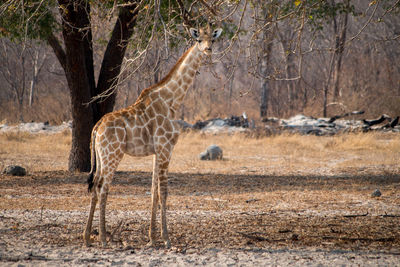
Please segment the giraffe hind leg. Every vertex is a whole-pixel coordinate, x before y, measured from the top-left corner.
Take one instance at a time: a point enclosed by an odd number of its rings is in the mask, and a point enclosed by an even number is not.
[[[102,189],[100,195],[100,201],[99,205],[100,211],[99,233],[100,241],[103,247],[106,247],[107,245],[107,236],[105,219],[106,205],[108,193],[108,185],[105,185]]]
[[[123,156],[123,153],[114,153],[112,158],[110,155],[107,162],[102,162],[101,167],[101,176],[98,181],[99,182],[94,184],[95,188],[96,188],[100,203],[99,204],[100,213],[99,228],[99,233],[100,241],[103,247],[107,247],[107,241],[106,222],[105,218],[106,214],[106,204],[110,185],[112,181],[114,173],[118,166]]]
[[[97,194],[96,190],[93,190],[90,208],[88,219],[85,230],[83,234],[84,243],[86,246],[90,246],[91,244],[90,236],[91,232],[92,226],[93,217],[97,202]]]

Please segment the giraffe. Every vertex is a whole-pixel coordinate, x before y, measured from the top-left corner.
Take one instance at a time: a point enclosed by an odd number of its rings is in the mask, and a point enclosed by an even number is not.
[[[90,147],[91,153],[91,169],[88,180],[88,189],[92,194],[88,219],[83,235],[85,246],[91,246],[90,236],[94,212],[99,198],[100,219],[99,226],[99,233],[100,241],[103,247],[107,246],[105,215],[107,197],[114,173],[125,153],[132,156],[144,156],[153,155],[153,168],[151,194],[151,215],[149,233],[149,246],[155,246],[155,225],[158,203],[160,204],[161,224],[161,236],[167,249],[171,245],[167,229],[166,209],[167,193],[167,174],[172,152],[179,135],[179,126],[174,119],[188,89],[191,85],[200,66],[203,55],[212,56],[212,44],[220,35],[223,29],[212,30],[209,24],[206,28],[196,29],[192,28],[188,31],[197,42],[184,53],[166,77],[157,84],[143,90],[134,104],[126,108],[106,114],[97,122],[92,131]]]

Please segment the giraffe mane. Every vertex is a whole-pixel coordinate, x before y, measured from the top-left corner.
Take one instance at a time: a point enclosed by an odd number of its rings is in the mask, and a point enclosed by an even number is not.
[[[143,90],[142,91],[137,99],[133,105],[135,106],[141,103],[149,94],[152,91],[156,88],[157,88],[163,85],[175,74],[177,70],[181,65],[184,60],[188,54],[196,46],[193,46],[187,50],[178,60],[176,63],[165,77],[159,82]]]

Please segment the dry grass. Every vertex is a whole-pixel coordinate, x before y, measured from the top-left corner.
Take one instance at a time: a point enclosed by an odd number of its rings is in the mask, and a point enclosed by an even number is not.
[[[289,174],[322,174],[326,175],[343,173],[353,169],[357,171],[361,168],[376,169],[376,171],[389,170],[399,167],[400,145],[400,136],[387,134],[370,133],[366,134],[353,134],[325,137],[291,135],[287,134],[260,138],[249,138],[242,134],[230,136],[221,135],[208,136],[196,134],[184,134],[175,149],[171,168],[172,172],[197,172],[202,173],[213,172],[229,174],[239,174],[250,173],[264,175],[271,175],[284,173]],[[199,161],[197,157],[199,153],[205,150],[210,144],[216,144],[222,147],[224,154],[224,161],[209,162],[205,161]]]
[[[250,138],[243,135],[205,135],[185,132],[176,146],[170,168],[168,210],[169,225],[173,244],[181,248],[220,247],[240,248],[245,247],[314,247],[354,249],[375,249],[400,252],[400,226],[398,222],[400,215],[400,165],[398,160],[400,155],[400,139],[399,135],[379,133],[354,134],[326,137],[291,135],[281,135],[259,138]],[[7,220],[2,227],[7,227],[5,239],[18,243],[18,238],[38,240],[35,236],[40,235],[49,243],[65,246],[82,244],[81,235],[89,202],[89,196],[86,192],[86,174],[69,174],[66,170],[71,135],[67,133],[51,135],[33,135],[18,133],[0,134],[0,165],[19,164],[28,168],[28,174],[25,178],[0,175],[0,216]],[[118,238],[123,242],[142,248],[147,241],[146,233],[149,221],[152,157],[134,158],[126,156],[121,164],[114,180],[109,198],[107,219],[110,231],[119,227],[121,219],[126,222]],[[220,145],[224,151],[224,161],[199,161],[198,154],[212,144]],[[37,220],[37,213],[44,217],[43,221],[51,221],[55,213],[58,221],[76,221],[76,223],[54,223],[50,232],[35,233],[33,229],[42,227]],[[371,192],[378,187],[384,195],[379,198],[371,198]],[[32,219],[21,219],[28,213],[32,213]],[[22,215],[12,218],[6,213]],[[366,215],[353,218],[346,215]],[[19,225],[24,225],[24,232]]]
[[[388,133],[361,133],[322,137],[287,134],[258,138],[250,138],[243,134],[227,135],[208,135],[196,133],[183,133],[175,149],[170,166],[170,172],[179,173],[206,173],[276,175],[283,172],[287,174],[312,174],[335,175],[350,172],[366,171],[375,173],[397,171],[400,165],[400,135]],[[71,142],[70,135],[67,131],[59,134],[49,135],[34,135],[26,133],[6,133],[0,134],[0,168],[10,164],[20,164],[32,171],[66,170],[68,155]],[[126,155],[118,169],[122,171],[152,171],[152,157],[134,158]],[[218,144],[224,150],[224,161],[200,161],[197,156],[211,144]]]
[[[71,143],[71,136],[69,131],[65,131],[61,133],[52,135],[38,134],[31,134],[24,132],[10,132],[0,134],[0,168],[2,169],[8,165],[19,165],[23,166],[32,172],[37,171],[63,170],[67,169],[68,163],[68,153]]]

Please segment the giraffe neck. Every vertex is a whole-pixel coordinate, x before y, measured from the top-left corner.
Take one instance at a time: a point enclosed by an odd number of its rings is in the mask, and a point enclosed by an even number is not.
[[[140,110],[144,110],[148,106],[156,105],[157,107],[154,111],[147,115],[153,117],[157,113],[164,113],[168,116],[175,117],[179,108],[182,103],[187,91],[192,84],[195,76],[200,67],[203,53],[199,49],[197,43],[184,53],[167,76],[162,79],[159,83],[143,90],[134,104],[126,109]],[[163,110],[158,103],[160,101],[164,103],[162,105],[168,106],[168,110]]]
[[[172,74],[170,80],[166,83],[164,88],[172,93],[169,100],[167,100],[171,109],[176,113],[176,112],[182,103],[187,91],[192,85],[197,72],[200,67],[203,53],[199,49],[197,43],[188,50],[178,63],[176,71]]]

